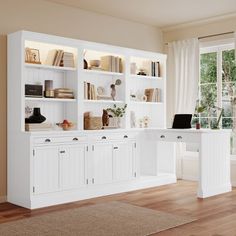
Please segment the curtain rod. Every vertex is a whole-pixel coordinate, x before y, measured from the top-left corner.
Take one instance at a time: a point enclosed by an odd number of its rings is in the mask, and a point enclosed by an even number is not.
[[[198,37],[198,41],[199,40],[207,38],[219,36],[223,35],[232,34],[234,33],[234,31],[231,31],[227,32],[221,33],[209,35]],[[168,45],[168,41],[167,43],[164,44],[167,45]]]

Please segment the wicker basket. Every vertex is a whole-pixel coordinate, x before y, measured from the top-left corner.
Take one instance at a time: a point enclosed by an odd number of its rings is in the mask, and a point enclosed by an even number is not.
[[[98,130],[102,129],[102,117],[84,117],[84,130]]]

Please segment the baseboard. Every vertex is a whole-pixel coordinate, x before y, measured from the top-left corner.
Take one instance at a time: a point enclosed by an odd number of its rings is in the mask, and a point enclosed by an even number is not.
[[[6,202],[7,198],[6,196],[0,196],[0,203],[2,203]]]

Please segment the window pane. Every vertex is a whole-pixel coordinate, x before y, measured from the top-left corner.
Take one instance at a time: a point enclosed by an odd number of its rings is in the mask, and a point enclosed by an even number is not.
[[[227,129],[231,129],[233,124],[233,122],[232,118],[222,118],[222,128]]]
[[[232,117],[233,116],[232,111],[232,106],[231,102],[227,102],[229,101],[225,102],[222,102],[222,106],[224,110],[223,111],[223,117]]]
[[[200,83],[215,83],[217,80],[217,53],[215,52],[211,52],[213,53],[209,53],[201,54],[200,57]]]
[[[201,127],[204,128],[208,128],[209,127],[208,122],[208,118],[201,118],[200,121]]]
[[[222,99],[224,100],[228,100],[229,102],[234,95],[235,97],[236,92],[235,94],[236,90],[236,85],[233,81],[233,83],[231,82],[229,83],[222,83]]]
[[[236,72],[235,55],[235,50],[233,49],[231,50],[227,50],[222,52],[222,80],[225,82],[236,81]]]
[[[217,115],[214,109],[211,109],[216,105],[217,99],[217,89],[216,84],[210,84],[205,85],[201,85],[200,88],[200,102],[201,106],[206,107],[206,112],[205,110],[202,114],[201,112],[201,117],[210,117],[215,116]]]

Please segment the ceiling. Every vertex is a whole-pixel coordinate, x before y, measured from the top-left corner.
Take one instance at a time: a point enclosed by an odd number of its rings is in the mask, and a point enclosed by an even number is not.
[[[224,17],[236,15],[236,0],[47,0],[49,1],[58,3],[87,10],[120,18],[163,28],[174,26],[187,23],[205,20],[212,18],[216,19]]]

